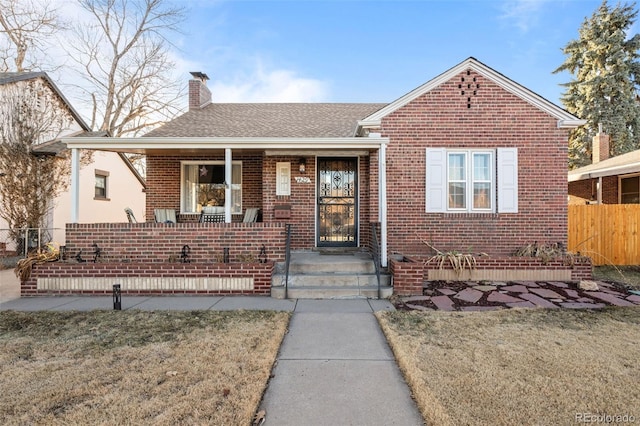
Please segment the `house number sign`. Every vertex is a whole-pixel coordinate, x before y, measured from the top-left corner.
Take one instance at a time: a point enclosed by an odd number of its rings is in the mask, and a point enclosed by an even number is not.
[[[296,176],[295,179],[296,183],[311,183],[311,179],[309,177],[303,176]]]

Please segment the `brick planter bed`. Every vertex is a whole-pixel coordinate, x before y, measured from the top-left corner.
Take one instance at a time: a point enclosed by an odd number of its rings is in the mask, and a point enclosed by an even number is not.
[[[592,267],[590,259],[586,257],[575,257],[573,265],[566,265],[564,259],[553,259],[543,263],[542,259],[526,257],[481,257],[476,259],[477,263],[475,269],[471,271],[467,270],[458,275],[449,264],[445,264],[441,270],[435,262],[424,264],[431,256],[399,256],[390,258],[390,270],[393,275],[394,293],[400,295],[421,295],[424,282],[436,280],[451,281],[502,281],[525,280],[536,281],[540,280],[559,281],[571,281],[590,280],[592,276]]]

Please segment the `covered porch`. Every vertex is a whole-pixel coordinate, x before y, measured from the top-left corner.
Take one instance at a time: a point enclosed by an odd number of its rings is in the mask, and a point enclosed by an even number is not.
[[[323,247],[353,247],[368,250],[371,244],[371,223],[379,224],[379,242],[382,266],[387,266],[386,231],[386,194],[385,155],[388,138],[373,137],[316,138],[183,138],[169,137],[117,138],[69,138],[64,141],[72,152],[72,196],[77,192],[78,151],[82,149],[111,151],[146,155],[147,181],[145,222],[155,222],[154,213],[158,208],[175,211],[177,224],[198,223],[203,212],[215,212],[223,217],[225,225],[242,223],[249,209],[259,209],[258,223],[287,223],[293,226],[291,245],[293,250],[311,250]],[[72,197],[72,224],[76,222],[80,207],[77,197]]]
[[[386,267],[386,219],[385,154],[387,139],[378,137],[290,139],[238,138],[70,138],[64,141],[72,151],[72,193],[77,194],[80,150],[84,149],[145,154],[147,161],[146,217],[135,223],[67,223],[65,254],[61,261],[35,265],[30,278],[22,282],[21,295],[28,296],[55,294],[111,294],[113,284],[121,284],[123,294],[144,295],[162,294],[205,295],[273,295],[273,288],[282,285],[281,269],[289,252],[310,252],[325,248],[345,248],[362,254],[375,253],[382,267]],[[203,211],[211,211],[213,207],[225,217],[221,223],[202,223],[199,219]],[[154,219],[155,209],[174,210],[177,223],[163,223]],[[261,211],[257,221],[243,222],[247,208]],[[81,208],[76,194],[72,203],[72,222],[76,222]],[[355,272],[358,290],[362,293],[364,272]],[[373,248],[372,229],[378,231]]]

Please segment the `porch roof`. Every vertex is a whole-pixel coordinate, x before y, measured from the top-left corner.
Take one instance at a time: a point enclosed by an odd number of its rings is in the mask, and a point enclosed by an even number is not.
[[[636,150],[623,154],[592,164],[575,169],[568,172],[568,181],[570,182],[594,178],[600,177],[620,175],[640,172],[640,150]]]
[[[165,137],[104,138],[84,137],[62,138],[68,148],[86,149],[157,156],[166,155],[198,155],[217,154],[226,149],[273,152],[278,151],[284,151],[292,153],[317,152],[325,150],[333,150],[368,151],[378,149],[389,142],[388,138],[376,137],[327,137],[323,138],[281,137]]]

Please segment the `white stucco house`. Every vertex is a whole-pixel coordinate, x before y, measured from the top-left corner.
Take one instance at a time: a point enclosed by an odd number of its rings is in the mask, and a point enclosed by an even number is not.
[[[98,223],[127,222],[127,217],[123,209],[129,207],[140,221],[145,219],[145,181],[124,155],[113,152],[96,152],[92,154],[90,162],[83,162],[78,175],[79,188],[78,203],[80,207],[78,221],[82,223]],[[62,137],[85,136],[96,136],[45,72],[20,72],[18,73],[0,73],[0,99],[11,93],[28,93],[32,96],[35,88],[39,105],[44,102],[50,102],[66,109],[66,114],[60,114],[65,118],[56,121],[58,125],[43,134],[33,150],[33,155],[62,155],[68,153],[66,145],[60,141]],[[68,188],[53,200],[44,228],[49,228],[45,233],[54,241],[62,245],[65,243],[65,224],[71,221],[71,210],[72,200],[71,193]],[[0,217],[0,234],[0,239],[6,239],[9,224]],[[11,250],[12,241],[0,241],[6,244],[6,250]],[[0,174],[11,174],[10,170],[0,170]]]

